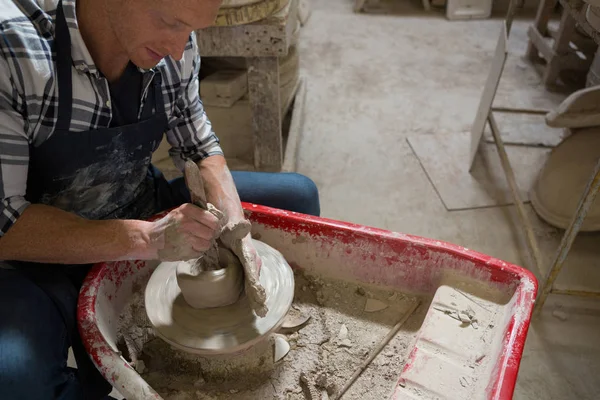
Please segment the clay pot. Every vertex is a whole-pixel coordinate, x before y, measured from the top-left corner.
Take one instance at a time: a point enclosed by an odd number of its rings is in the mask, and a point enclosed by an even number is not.
[[[582,193],[588,182],[600,155],[600,129],[596,127],[576,130],[553,150],[540,173],[530,193],[531,204],[538,215],[548,223],[559,228],[566,229],[569,225],[578,205]],[[600,231],[600,203],[597,199],[590,209],[581,226],[581,231]]]
[[[230,250],[219,247],[219,253],[220,269],[205,271],[196,271],[193,266],[193,262],[181,262],[177,265],[176,272],[177,282],[186,301],[191,307],[200,309],[207,308],[223,307],[234,303],[238,300],[243,289],[244,276],[242,266],[239,260]]]

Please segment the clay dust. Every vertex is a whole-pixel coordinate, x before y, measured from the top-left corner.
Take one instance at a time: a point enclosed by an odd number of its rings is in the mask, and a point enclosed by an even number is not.
[[[135,292],[120,317],[119,338],[124,357],[132,362],[137,371],[163,398],[170,400],[241,399],[278,399],[307,400],[305,385],[301,384],[300,377],[324,398],[335,395],[370,352],[408,310],[414,299],[399,293],[360,286],[356,284],[323,279],[296,273],[295,297],[292,307],[301,313],[311,317],[308,323],[296,332],[284,335],[290,345],[290,352],[276,364],[273,358],[273,337],[242,353],[225,356],[201,357],[176,350],[155,335],[145,313],[142,288]],[[390,396],[427,311],[425,300],[399,332],[376,358],[345,395],[343,399],[386,398]],[[370,298],[387,304],[387,308],[374,312],[365,312],[365,305]]]

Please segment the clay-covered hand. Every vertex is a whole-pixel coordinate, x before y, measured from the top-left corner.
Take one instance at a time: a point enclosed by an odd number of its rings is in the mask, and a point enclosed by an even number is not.
[[[268,310],[266,306],[266,294],[264,289],[260,283],[259,278],[262,262],[252,242],[250,231],[251,226],[250,222],[246,220],[234,222],[229,221],[221,230],[219,239],[225,248],[229,248],[239,259],[244,269],[245,275],[245,291],[256,314],[261,317],[265,316]]]
[[[186,260],[200,257],[211,245],[214,238],[218,236],[221,227],[220,220],[214,213],[202,209],[192,204],[184,204],[170,212],[164,217],[152,224],[150,235],[151,241],[157,252],[157,258],[162,261],[173,261]]]

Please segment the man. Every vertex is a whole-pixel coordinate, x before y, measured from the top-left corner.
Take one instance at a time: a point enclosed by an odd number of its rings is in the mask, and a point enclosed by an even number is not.
[[[198,96],[199,56],[192,31],[212,25],[221,0],[0,0],[0,189],[2,200],[0,216],[0,315],[0,391],[2,399],[92,399],[104,397],[111,391],[85,355],[76,329],[75,312],[78,290],[90,264],[105,260],[154,259],[170,260],[198,257],[206,250],[220,225],[214,215],[188,203],[189,195],[182,180],[167,182],[149,162],[166,131],[174,161],[182,170],[185,160],[194,160],[201,170],[208,201],[222,211],[230,224],[244,218],[239,199],[310,214],[319,214],[318,196],[315,186],[307,177],[289,174],[230,173]],[[260,265],[249,236],[243,239],[246,256],[238,255],[242,262]],[[78,365],[77,371],[66,368],[67,349],[72,345]],[[155,222],[143,221],[157,212],[175,207],[165,218]]]

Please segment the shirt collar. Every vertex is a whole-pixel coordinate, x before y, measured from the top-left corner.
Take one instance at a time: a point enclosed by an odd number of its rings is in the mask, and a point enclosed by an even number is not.
[[[86,46],[78,26],[78,22],[76,16],[76,0],[63,0],[62,2],[63,10],[69,31],[71,40],[71,56],[76,70],[81,73],[87,72],[88,73],[97,74],[98,70],[89,51]]]

